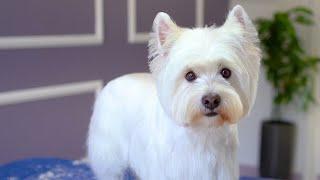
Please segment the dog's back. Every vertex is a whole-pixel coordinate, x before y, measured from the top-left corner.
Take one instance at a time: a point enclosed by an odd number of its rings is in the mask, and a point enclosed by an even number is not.
[[[149,73],[137,73],[122,76],[111,81],[106,85],[97,98],[90,124],[88,140],[88,154],[90,161],[96,163],[91,163],[92,167],[99,179],[107,177],[111,179],[118,179],[122,176],[117,172],[123,172],[118,168],[127,168],[122,166],[127,163],[128,159],[128,152],[123,152],[126,150],[134,143],[145,142],[139,137],[141,141],[132,142],[133,136],[140,136],[140,132],[137,132],[139,124],[146,124],[143,121],[149,118],[143,117],[149,113],[144,113],[144,111],[152,111],[152,105],[156,96],[156,91],[154,81]],[[116,177],[110,177],[110,176],[116,174]]]

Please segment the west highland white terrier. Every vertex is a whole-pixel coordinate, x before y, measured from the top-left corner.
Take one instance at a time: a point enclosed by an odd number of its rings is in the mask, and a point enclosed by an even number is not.
[[[239,169],[237,159],[238,133],[236,123],[249,112],[255,100],[261,55],[258,43],[257,33],[250,19],[242,7],[238,5],[230,11],[226,21],[221,27],[210,27],[189,29],[177,26],[166,13],[160,12],[155,18],[149,46],[149,65],[151,73],[142,73],[125,75],[109,82],[99,95],[96,101],[89,130],[88,143],[88,154],[91,166],[98,179],[117,180],[123,178],[124,170],[130,167],[140,180],[234,180],[239,178]]]

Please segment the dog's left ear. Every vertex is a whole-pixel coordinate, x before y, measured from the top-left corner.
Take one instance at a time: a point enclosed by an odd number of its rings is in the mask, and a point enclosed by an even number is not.
[[[229,13],[226,21],[222,27],[227,31],[234,35],[240,37],[234,40],[241,43],[245,53],[245,57],[244,60],[250,60],[245,63],[247,67],[248,76],[246,77],[248,84],[247,88],[245,91],[247,95],[248,103],[247,102],[248,107],[244,114],[247,114],[253,106],[256,95],[257,85],[259,74],[259,70],[261,58],[261,51],[259,47],[259,40],[257,31],[251,20],[245,11],[240,5],[236,5]]]
[[[240,30],[239,32],[243,33],[248,36],[251,36],[251,38],[257,38],[257,32],[251,20],[241,5],[236,5],[229,13],[227,19],[224,24],[225,27],[229,27],[232,30]]]

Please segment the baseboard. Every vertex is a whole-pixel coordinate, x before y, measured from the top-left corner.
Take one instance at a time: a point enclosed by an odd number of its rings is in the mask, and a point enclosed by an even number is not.
[[[240,176],[245,176],[258,177],[259,175],[258,168],[254,167],[255,166],[244,165],[240,165]]]
[[[240,165],[240,176],[246,176],[255,177],[259,177],[259,171],[258,167],[256,167],[248,165]],[[293,173],[292,178],[290,179],[295,180],[302,180],[302,175],[299,173]],[[320,180],[320,174],[318,177],[318,180]]]

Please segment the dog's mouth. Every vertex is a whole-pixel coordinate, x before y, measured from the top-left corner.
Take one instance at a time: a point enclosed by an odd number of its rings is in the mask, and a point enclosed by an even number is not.
[[[218,115],[218,113],[213,111],[209,112],[204,115],[208,117],[213,117],[217,115]]]

